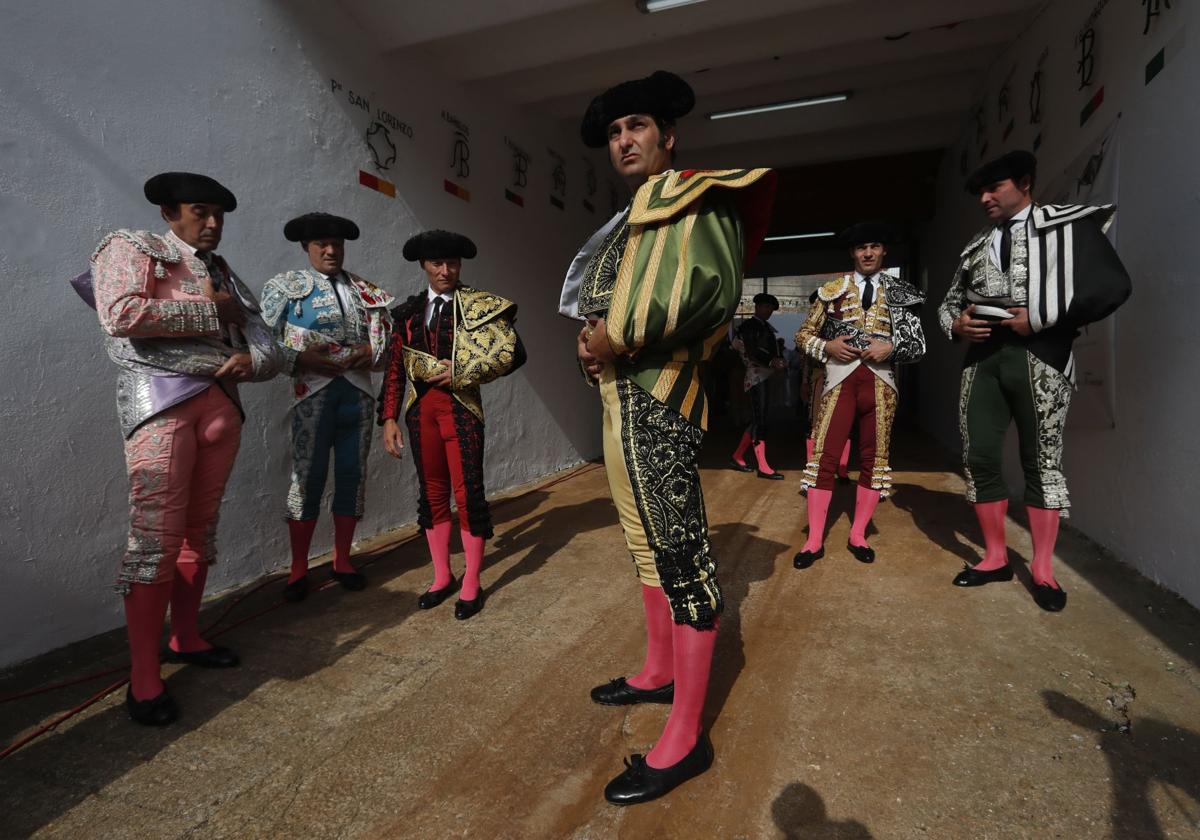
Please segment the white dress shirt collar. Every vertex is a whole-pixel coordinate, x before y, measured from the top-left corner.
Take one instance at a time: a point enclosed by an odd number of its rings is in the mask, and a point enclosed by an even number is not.
[[[334,274],[319,273],[327,279],[337,295],[342,312],[344,317],[349,317],[351,310],[354,305],[355,295],[346,272],[342,270]]]
[[[867,277],[856,271],[854,271],[853,279],[859,294],[860,300],[865,292],[865,285]],[[881,275],[879,271],[869,276],[872,280],[874,290],[877,292],[878,288],[879,279]]]
[[[1001,243],[1004,227],[1009,226],[1015,230],[1017,225],[1027,222],[1033,207],[1032,202],[1009,219],[996,225],[989,244],[989,255],[992,263],[997,267],[1001,267],[1001,257],[1000,253]]]
[[[1033,205],[1031,203],[1024,208],[1009,219],[1007,223],[1011,225],[1015,223],[1027,220],[1032,210]]]
[[[424,315],[424,322],[428,328],[432,324],[434,301],[440,299],[446,304],[452,304],[453,300],[453,292],[447,293],[438,293],[431,287],[427,287],[427,300]]]
[[[175,234],[173,230],[168,230],[166,237],[179,247],[182,250],[191,255],[196,256],[197,254],[197,249],[187,243]]]

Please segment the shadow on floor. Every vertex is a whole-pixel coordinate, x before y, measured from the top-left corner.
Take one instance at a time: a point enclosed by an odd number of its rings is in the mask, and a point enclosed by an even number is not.
[[[207,636],[237,650],[243,660],[240,668],[212,671],[186,666],[166,666],[163,679],[182,710],[179,721],[162,729],[137,726],[128,719],[123,702],[96,713],[61,733],[50,733],[3,760],[6,777],[38,779],[40,796],[30,797],[30,785],[0,785],[0,813],[4,814],[4,836],[28,836],[63,815],[85,799],[134,770],[231,707],[243,701],[270,680],[300,681],[334,664],[374,636],[405,621],[415,611],[417,592],[389,592],[384,584],[425,563],[425,556],[410,545],[391,553],[388,562],[358,558],[371,583],[362,593],[351,593],[336,586],[313,592],[302,604],[288,604],[226,634],[218,631]],[[4,710],[6,739],[67,708],[120,677],[122,673],[91,684],[17,702]],[[123,630],[83,643],[104,656],[78,659],[74,674],[127,662]],[[280,602],[283,580],[272,581],[238,605],[224,625]],[[204,627],[223,612],[236,595],[212,603],[201,614]],[[323,583],[328,573],[326,566],[310,571],[314,583]],[[27,686],[48,681],[31,671],[22,677]],[[257,732],[252,735],[268,739],[274,734]]]
[[[741,620],[741,607],[748,595],[751,584],[767,580],[775,572],[777,564],[789,558],[787,545],[755,535],[758,526],[742,523],[728,523],[712,527],[710,533],[725,605],[721,617],[704,717],[705,729],[711,729],[713,723],[719,716],[746,662]]]
[[[1068,520],[1063,523],[1056,548],[1056,562],[1069,566],[1111,602],[1157,638],[1177,656],[1200,669],[1200,647],[1192,644],[1200,631],[1200,612],[1177,595],[1169,592],[1122,562],[1110,552],[1070,526]],[[964,564],[973,565],[981,559],[982,535],[969,503],[957,492],[932,490],[911,483],[895,483],[892,502],[912,516],[914,526],[940,547],[961,559]],[[1033,583],[1028,568],[1029,561],[1009,545],[1008,554],[1015,573],[1027,590],[1032,593]],[[1009,502],[1009,542],[1016,529],[1028,531],[1028,521],[1024,506],[1018,498]],[[917,439],[910,446],[923,459],[933,458],[937,451],[928,439]],[[948,576],[952,577],[958,569],[947,569]]]
[[[61,734],[49,733],[3,761],[6,775],[37,778],[44,794],[31,801],[28,786],[0,785],[0,813],[6,813],[4,835],[28,836],[68,812],[83,800],[134,770],[182,738],[246,699],[270,680],[301,681],[333,665],[373,637],[401,624],[416,612],[417,591],[392,591],[389,581],[428,564],[426,545],[419,535],[400,547],[355,555],[356,565],[366,573],[371,584],[363,593],[349,593],[336,586],[312,593],[302,604],[281,606],[244,626],[207,636],[237,650],[244,661],[240,668],[216,671],[184,667],[164,670],[164,679],[182,709],[179,721],[163,729],[139,727],[129,721],[122,702],[75,724]],[[491,594],[541,569],[573,534],[611,526],[617,518],[608,497],[557,507],[522,522],[551,496],[543,489],[495,503],[497,538],[489,549],[489,558],[529,552],[501,574],[488,590]],[[122,677],[127,659],[123,628],[44,658],[45,666],[19,669],[0,684],[0,695],[109,667],[122,667],[122,672],[99,681],[16,702],[5,708],[0,735],[6,741]],[[240,591],[247,594],[222,627],[280,602],[282,577],[253,592],[254,585]],[[207,626],[240,596],[238,592],[205,606],[200,624]],[[327,567],[316,567],[310,574],[315,584],[326,581]],[[257,732],[253,735],[269,740],[277,733]]]
[[[871,840],[872,836],[865,825],[855,820],[833,821],[828,818],[824,801],[814,788],[801,782],[793,782],[785,787],[772,802],[771,811],[774,822],[787,840]]]
[[[961,559],[965,565],[973,565],[981,560],[982,556],[975,546],[982,544],[982,534],[974,517],[964,516],[964,507],[968,507],[959,493],[933,490],[915,484],[903,483],[894,483],[892,496],[889,501],[912,518],[913,525],[939,547]]]
[[[536,573],[573,538],[581,533],[611,527],[618,518],[610,498],[606,495],[583,502],[551,508],[538,517],[531,518],[500,531],[489,549],[489,564],[500,562],[505,558],[528,551],[525,555],[503,571],[486,589],[489,598],[518,579]],[[536,491],[513,500],[503,507],[506,522],[513,522],[533,512],[550,497],[548,492]]]
[[[1109,763],[1113,802],[1111,821],[1113,836],[1133,840],[1165,840],[1169,835],[1162,829],[1151,798],[1152,787],[1158,787],[1166,798],[1186,819],[1187,823],[1200,828],[1200,734],[1159,720],[1132,717],[1128,732],[1123,732],[1116,723],[1077,700],[1052,689],[1041,692],[1046,706],[1056,716],[1094,734],[1098,747]]]

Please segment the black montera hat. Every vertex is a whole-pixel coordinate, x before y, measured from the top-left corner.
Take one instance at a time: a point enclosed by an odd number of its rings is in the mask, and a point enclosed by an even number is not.
[[[884,222],[872,221],[855,224],[848,228],[839,235],[838,241],[841,246],[851,248],[861,244],[879,242],[887,246],[895,243],[898,238],[896,230],[889,224]]]
[[[308,242],[319,239],[334,238],[346,240],[356,240],[361,233],[358,227],[352,220],[322,212],[311,212],[289,220],[284,227],[284,236],[290,242]]]
[[[476,256],[477,248],[469,238],[460,234],[443,230],[429,230],[415,235],[408,240],[403,247],[403,257],[409,261],[454,258],[470,259]]]
[[[166,172],[155,175],[145,182],[144,193],[147,200],[156,205],[173,205],[181,203],[206,203],[218,205],[228,213],[236,209],[237,201],[233,193],[213,178],[203,175],[186,172]]]
[[[984,164],[974,171],[968,178],[965,185],[967,192],[978,195],[986,186],[1010,179],[1016,182],[1027,176],[1036,177],[1037,159],[1031,152],[1020,150],[1010,152]]]
[[[779,300],[773,295],[765,292],[760,292],[754,296],[753,303],[757,306],[761,304],[770,305],[774,311],[780,308]]]
[[[607,130],[613,120],[632,114],[647,114],[661,119],[673,121],[689,113],[695,105],[695,96],[691,87],[681,77],[669,72],[660,70],[647,77],[620,83],[595,97],[588,106],[581,124],[581,136],[585,145],[592,148],[603,148],[607,143]]]

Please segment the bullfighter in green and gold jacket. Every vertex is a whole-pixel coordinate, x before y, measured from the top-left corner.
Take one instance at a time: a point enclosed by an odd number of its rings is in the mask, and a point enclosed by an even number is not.
[[[672,711],[662,738],[645,758],[636,755],[606,789],[606,798],[617,805],[650,801],[709,767],[714,753],[699,727],[722,599],[710,543],[696,460],[709,416],[702,380],[705,364],[725,335],[741,296],[743,272],[763,240],[775,181],[770,170],[669,170],[675,147],[674,121],[692,109],[695,96],[678,76],[660,71],[650,77],[620,84],[594,99],[581,125],[584,142],[594,148],[607,146],[613,166],[635,192],[631,204],[592,236],[572,263],[562,290],[560,313],[587,321],[578,338],[578,357],[589,378],[598,380],[603,410],[603,448],[611,492],[642,587],[648,639],[647,659],[640,673],[594,688],[591,699],[606,706],[648,702],[672,703]]]

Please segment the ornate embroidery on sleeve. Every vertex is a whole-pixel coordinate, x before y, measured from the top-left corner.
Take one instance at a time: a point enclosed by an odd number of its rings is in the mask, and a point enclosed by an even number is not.
[[[891,360],[897,364],[909,364],[917,362],[923,357],[926,347],[922,324],[918,313],[911,307],[894,307],[892,311],[892,340],[894,348]]]
[[[966,290],[969,261],[964,257],[960,263],[944,299],[938,309],[937,314],[939,325],[947,338],[954,339],[952,325],[966,306]]]
[[[162,279],[166,272],[159,274],[164,262],[180,262],[177,250],[175,260],[169,260],[170,251],[157,251],[133,234],[137,232],[118,231],[103,240],[93,256],[93,283],[97,314],[104,330],[110,335],[121,337],[157,337],[214,335],[220,331],[216,305],[208,301],[162,300],[153,298],[152,287],[155,278]],[[160,242],[170,246],[165,240],[155,237]]]
[[[829,359],[825,351],[825,340],[820,336],[824,326],[826,303],[818,297],[818,300],[813,302],[809,314],[804,323],[795,335],[794,339],[797,346],[801,347],[809,357],[823,364]]]

